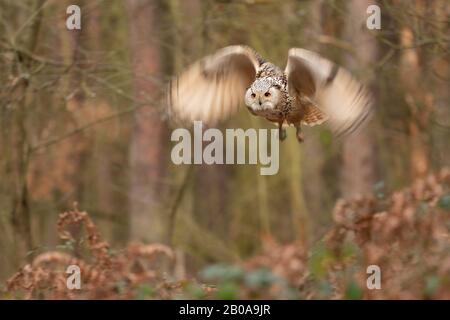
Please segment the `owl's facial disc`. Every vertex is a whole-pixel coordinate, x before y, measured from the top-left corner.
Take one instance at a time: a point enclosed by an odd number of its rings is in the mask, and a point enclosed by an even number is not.
[[[279,103],[280,93],[279,89],[270,81],[266,79],[257,79],[251,86],[247,91],[245,95],[245,102],[247,106],[255,111],[267,110],[274,109],[277,105]]]

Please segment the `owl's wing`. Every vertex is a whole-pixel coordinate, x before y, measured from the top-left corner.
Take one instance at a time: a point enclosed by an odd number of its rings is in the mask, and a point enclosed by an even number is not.
[[[264,60],[251,48],[245,46],[235,45],[218,50],[214,55],[207,56],[191,65],[178,77],[172,80],[169,85],[168,95],[169,115],[176,120],[187,121],[200,120],[208,124],[212,125],[234,113],[242,102],[246,90],[255,79],[257,69]]]
[[[340,67],[316,53],[304,49],[296,48],[289,49],[287,66],[285,71],[288,78],[288,86],[290,94],[294,96],[305,95],[311,98],[324,113],[328,116],[328,120],[332,129],[336,135],[341,135],[349,133],[353,131],[367,119],[368,119],[371,113],[373,100],[371,94],[365,87],[352,77],[348,71]]]

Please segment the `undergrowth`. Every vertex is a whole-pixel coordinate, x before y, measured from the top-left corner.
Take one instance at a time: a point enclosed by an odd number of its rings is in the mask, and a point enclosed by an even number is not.
[[[103,240],[96,226],[86,212],[79,211],[77,207],[59,215],[58,234],[67,249],[47,252],[40,254],[9,278],[2,293],[3,298],[16,299],[242,299],[450,299],[450,170],[442,169],[439,173],[417,180],[409,187],[389,195],[378,193],[370,196],[339,200],[336,204],[333,213],[334,224],[324,238],[308,248],[297,243],[281,244],[271,238],[264,238],[260,254],[235,265],[220,264],[208,266],[189,279],[176,279],[174,274],[175,254],[171,248],[162,244],[147,244],[132,242],[122,250],[111,250],[107,242]],[[69,290],[66,284],[67,278],[66,269],[70,264],[79,266],[82,280],[80,289]],[[381,289],[368,290],[366,283],[368,276],[367,267],[371,265],[379,266],[381,271]],[[80,241],[82,227],[84,227],[84,241]]]

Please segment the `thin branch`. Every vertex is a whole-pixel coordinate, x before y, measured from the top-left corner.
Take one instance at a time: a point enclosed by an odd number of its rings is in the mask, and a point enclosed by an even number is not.
[[[95,120],[79,127],[60,136],[55,138],[50,139],[46,141],[31,147],[30,152],[31,154],[39,150],[50,146],[56,144],[73,136],[97,125],[114,119],[124,115],[135,111],[143,107],[148,107],[148,104],[141,104],[124,110],[117,113],[112,114],[103,118]]]
[[[187,170],[177,194],[175,198],[169,214],[168,238],[167,240],[170,246],[173,244],[173,238],[176,216],[178,210],[183,198],[191,177],[193,170],[194,166],[190,165]]]

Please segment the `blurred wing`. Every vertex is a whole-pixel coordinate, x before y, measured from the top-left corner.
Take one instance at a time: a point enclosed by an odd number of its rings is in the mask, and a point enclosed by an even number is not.
[[[168,96],[169,112],[171,117],[183,121],[189,121],[200,120],[212,125],[234,113],[243,101],[245,91],[255,79],[257,69],[262,62],[262,58],[251,48],[244,46],[230,46],[222,49],[213,54],[202,59],[189,66],[181,75],[170,82]]]
[[[286,68],[286,72],[288,79],[288,83],[289,93],[293,96],[305,95],[311,98],[324,113],[328,116],[328,120],[335,134],[340,135],[347,134],[353,131],[366,120],[368,119],[371,113],[373,100],[371,95],[365,87],[352,77],[349,72],[317,54],[307,50],[296,48],[289,49],[288,62]]]

